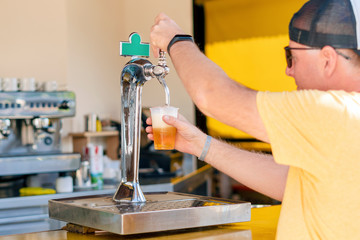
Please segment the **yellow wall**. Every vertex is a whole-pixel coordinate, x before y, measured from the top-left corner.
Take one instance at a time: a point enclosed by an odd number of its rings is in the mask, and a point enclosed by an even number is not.
[[[211,43],[220,41],[233,40],[241,38],[250,38],[277,35],[286,34],[288,31],[288,25],[292,16],[307,0],[221,0],[209,0],[204,3],[206,19],[206,42]]]
[[[302,0],[281,0],[270,1],[260,0],[256,1],[244,0],[230,0],[218,1],[205,1],[206,31],[206,42],[205,51],[207,56],[224,69],[227,74],[233,79],[251,88],[258,90],[279,91],[297,89],[293,79],[285,75],[286,64],[284,51],[283,47],[288,44],[288,25],[292,16],[302,5],[306,1]],[[227,138],[251,138],[251,136],[226,125],[212,118],[207,118],[207,124],[210,134]]]

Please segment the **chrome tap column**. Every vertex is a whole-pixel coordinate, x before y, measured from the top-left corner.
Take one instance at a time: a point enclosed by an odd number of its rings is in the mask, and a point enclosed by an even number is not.
[[[121,120],[121,157],[122,179],[120,184],[116,192],[113,197],[114,201],[146,202],[146,200],[140,187],[138,174],[139,166],[141,123],[141,116],[142,106],[141,102],[142,90],[144,83],[153,77],[161,78],[162,83],[165,76],[169,71],[166,65],[164,53],[161,53],[161,57],[158,65],[154,65],[146,59],[139,58],[139,56],[145,57],[149,57],[149,45],[141,43],[140,36],[136,33],[132,33],[129,38],[129,42],[120,42],[120,56],[133,56],[132,60],[126,64],[122,71],[121,78],[121,111],[122,115]]]

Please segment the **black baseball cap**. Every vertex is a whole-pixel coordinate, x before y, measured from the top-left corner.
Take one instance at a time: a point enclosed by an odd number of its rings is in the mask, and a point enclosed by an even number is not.
[[[342,48],[351,49],[359,55],[360,55],[360,0],[310,0],[304,4],[302,8],[296,13],[294,15],[289,25],[289,36],[291,40],[304,45],[321,48],[327,45],[336,48]]]

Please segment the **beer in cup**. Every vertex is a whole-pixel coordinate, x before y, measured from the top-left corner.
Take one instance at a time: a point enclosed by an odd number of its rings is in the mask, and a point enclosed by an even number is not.
[[[154,148],[157,150],[169,150],[174,149],[175,143],[176,132],[176,128],[165,123],[162,119],[163,116],[166,115],[172,116],[177,118],[178,114],[178,108],[173,107],[169,106],[165,106],[163,107],[156,107],[150,108],[151,114],[153,131],[154,141]]]

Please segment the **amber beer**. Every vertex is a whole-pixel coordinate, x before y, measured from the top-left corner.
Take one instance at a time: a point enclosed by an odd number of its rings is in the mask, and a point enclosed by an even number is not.
[[[170,127],[158,128],[153,128],[154,142],[154,148],[157,150],[167,150],[174,149],[176,132],[176,128],[174,127],[168,126]]]
[[[174,149],[175,143],[176,132],[176,128],[169,125],[165,123],[162,119],[163,116],[166,115],[177,117],[178,109],[178,108],[167,106],[163,107],[158,107],[150,108],[152,121],[154,141],[154,148],[157,150],[169,150]]]

